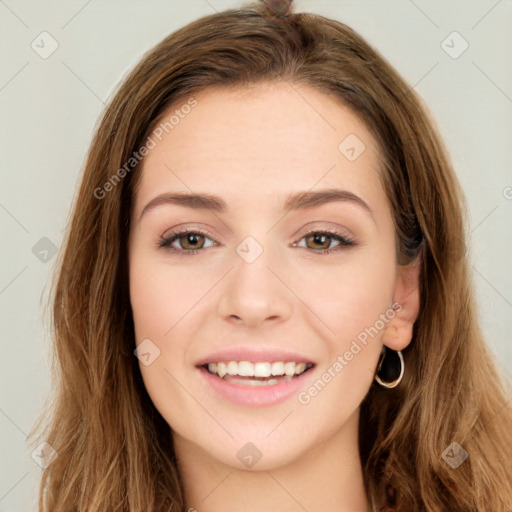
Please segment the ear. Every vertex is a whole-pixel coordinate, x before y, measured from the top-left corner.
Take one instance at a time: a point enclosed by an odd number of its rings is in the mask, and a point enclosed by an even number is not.
[[[413,334],[413,326],[419,313],[420,301],[420,296],[419,283],[421,264],[421,256],[418,256],[412,264],[405,266],[399,266],[396,277],[393,299],[393,308],[395,315],[388,323],[385,328],[382,338],[382,343],[395,351],[402,350],[410,344]]]

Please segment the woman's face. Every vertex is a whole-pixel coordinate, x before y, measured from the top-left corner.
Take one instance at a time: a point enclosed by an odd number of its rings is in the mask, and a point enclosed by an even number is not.
[[[268,469],[294,461],[328,440],[355,434],[360,405],[373,381],[385,331],[395,314],[391,308],[398,286],[393,219],[380,181],[377,146],[361,120],[335,99],[309,87],[280,83],[241,89],[210,88],[197,96],[194,108],[184,108],[187,99],[171,108],[163,121],[175,116],[165,129],[156,129],[144,162],[142,179],[132,211],[129,249],[131,302],[142,377],[153,403],[172,428],[175,444],[234,467]]]

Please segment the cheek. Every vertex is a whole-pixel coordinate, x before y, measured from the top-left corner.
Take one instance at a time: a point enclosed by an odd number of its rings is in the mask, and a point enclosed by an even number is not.
[[[170,328],[172,319],[169,316],[169,310],[172,310],[172,304],[169,304],[169,296],[166,292],[166,285],[165,281],[158,279],[155,273],[151,272],[150,266],[135,260],[131,266],[130,271],[130,299],[132,307],[134,322],[136,339],[138,344],[143,338],[158,339]]]
[[[159,355],[148,365],[144,364],[142,359],[138,364],[147,390],[155,406],[166,417],[172,417],[168,399],[171,395],[179,403],[180,391],[178,384],[182,379],[181,375],[185,365],[185,356],[189,340],[183,330],[188,324],[187,308],[190,309],[190,304],[197,302],[193,286],[186,286],[186,279],[180,279],[181,274],[157,262],[150,256],[142,254],[133,257],[130,263],[130,299],[133,315],[136,345],[143,343],[150,347],[153,353]],[[145,342],[148,338],[152,343]]]
[[[191,305],[195,304],[204,293],[199,290],[195,282],[182,272],[156,261],[153,257],[142,252],[134,255],[130,261],[130,299],[133,315],[136,344],[140,344],[148,338],[155,345],[149,345],[153,354],[159,354],[149,365],[139,362],[140,371],[147,391],[154,405],[173,428],[182,421],[182,415],[175,412],[187,410],[189,398],[180,384],[185,381],[186,369],[185,357],[190,340],[190,321],[193,317],[190,311]],[[188,282],[196,285],[186,286]]]
[[[191,308],[200,298],[203,294],[200,277],[187,274],[182,267],[171,268],[152,258],[143,256],[139,257],[135,256],[130,263],[130,299],[132,307],[137,341],[139,342],[142,337],[146,337],[164,340],[172,337],[172,330],[187,314]]]
[[[346,420],[349,415],[358,408],[373,382],[375,370],[381,350],[381,340],[385,327],[394,314],[390,308],[392,303],[395,274],[395,265],[393,255],[388,257],[362,253],[359,258],[351,258],[349,262],[331,267],[328,274],[310,273],[308,284],[317,282],[315,294],[310,290],[306,296],[306,286],[302,292],[310,308],[316,312],[321,319],[333,332],[322,334],[327,351],[318,369],[316,379],[302,389],[297,398],[304,411],[309,417],[329,417],[334,429]]]
[[[297,295],[304,301],[333,332],[328,333],[325,339],[333,339],[334,348],[339,349],[345,343],[365,328],[374,324],[381,314],[388,310],[391,305],[393,296],[396,267],[393,254],[374,251],[355,251],[326,265],[311,264],[296,269],[295,274],[302,277],[296,280]]]

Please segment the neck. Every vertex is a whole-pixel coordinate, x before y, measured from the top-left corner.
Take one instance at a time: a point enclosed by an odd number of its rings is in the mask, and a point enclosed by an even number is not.
[[[174,443],[180,473],[185,490],[186,510],[201,512],[238,512],[242,509],[246,512],[278,512],[318,512],[328,510],[340,512],[369,512],[370,510],[364,486],[362,469],[358,448],[357,430],[359,410],[345,425],[343,429],[324,439],[299,457],[283,465],[266,470],[242,470],[226,465],[212,457],[198,446],[175,434]]]

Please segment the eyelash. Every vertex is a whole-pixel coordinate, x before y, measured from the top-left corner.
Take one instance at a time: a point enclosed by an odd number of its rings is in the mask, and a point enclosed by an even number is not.
[[[204,248],[195,250],[177,249],[170,246],[173,242],[185,235],[192,234],[203,236],[208,238],[212,238],[209,234],[200,230],[191,230],[187,229],[185,230],[171,233],[166,237],[161,238],[158,243],[158,247],[169,251],[176,254],[180,253],[184,255],[194,255],[204,250]],[[319,250],[309,249],[313,252],[322,255],[327,255],[333,252],[352,246],[356,245],[353,239],[334,230],[313,230],[304,234],[299,241],[306,237],[314,234],[317,235],[329,235],[334,239],[341,243],[334,248],[330,249]]]

